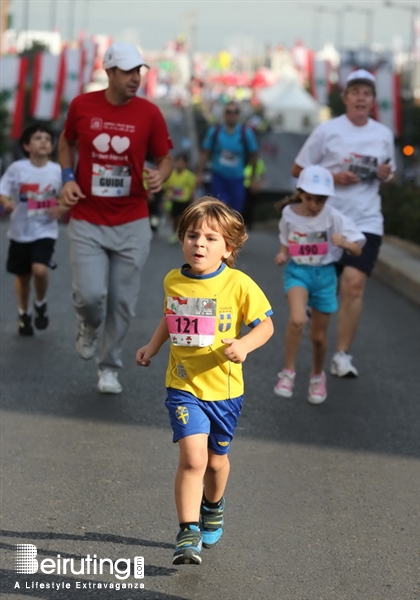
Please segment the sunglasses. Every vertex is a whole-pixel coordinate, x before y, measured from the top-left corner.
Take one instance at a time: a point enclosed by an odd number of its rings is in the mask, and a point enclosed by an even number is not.
[[[227,109],[225,112],[226,115],[238,115],[240,111],[237,109]]]

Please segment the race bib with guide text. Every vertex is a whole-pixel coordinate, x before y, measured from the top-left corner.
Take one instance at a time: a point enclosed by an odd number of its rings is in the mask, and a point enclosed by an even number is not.
[[[130,166],[101,165],[97,164],[93,164],[92,169],[92,195],[102,197],[124,197],[130,195],[131,181],[132,179]]]

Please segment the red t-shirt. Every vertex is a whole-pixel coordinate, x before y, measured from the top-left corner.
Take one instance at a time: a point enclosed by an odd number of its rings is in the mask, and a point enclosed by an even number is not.
[[[76,170],[76,180],[86,198],[80,200],[72,209],[72,217],[100,225],[112,226],[124,224],[148,216],[147,193],[143,186],[143,170],[145,158],[148,153],[155,158],[166,156],[173,146],[163,117],[158,107],[145,99],[134,97],[126,105],[110,105],[105,96],[105,90],[80,95],[71,102],[64,129],[65,139],[78,142],[78,162]]]

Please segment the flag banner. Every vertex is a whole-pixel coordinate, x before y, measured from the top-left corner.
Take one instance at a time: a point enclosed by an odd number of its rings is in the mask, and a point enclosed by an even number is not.
[[[340,88],[344,90],[346,83],[347,78],[350,73],[358,68],[358,67],[353,64],[345,63],[347,64],[340,64],[339,71],[339,84]]]
[[[297,41],[290,51],[291,53],[293,64],[299,75],[299,81],[303,84],[309,80],[311,65],[313,58],[313,52],[304,45],[302,41]]]
[[[28,59],[13,55],[1,57],[0,62],[0,70],[1,74],[0,89],[5,97],[5,106],[10,118],[10,138],[17,139],[21,136],[24,114],[25,90],[28,68]]]
[[[96,70],[102,69],[103,56],[108,47],[113,43],[112,36],[99,34],[92,35],[92,41],[96,44],[97,48],[96,55],[93,68]]]
[[[156,68],[152,68],[147,71],[145,78],[145,94],[147,98],[152,99],[155,97],[156,90],[158,77],[158,72]]]
[[[401,132],[401,110],[400,99],[399,78],[392,70],[392,66],[389,62],[378,68],[375,73],[376,81],[376,103],[375,118],[393,131],[394,135],[398,136]]]
[[[312,95],[320,105],[324,106],[328,105],[330,89],[330,62],[326,60],[321,60],[315,59],[312,64],[310,87]]]
[[[34,59],[34,64],[33,81],[30,114],[34,118],[42,120],[51,120],[59,118],[60,104],[64,82],[64,55],[55,55],[47,53],[38,53]]]
[[[81,47],[78,48],[65,48],[64,50],[65,74],[62,99],[68,104],[77,96],[83,92],[83,53]]]
[[[97,44],[92,40],[85,39],[87,40],[83,40],[81,47],[82,47],[83,59],[83,70],[82,81],[84,86],[92,82],[93,78],[93,74],[95,63],[97,51]]]

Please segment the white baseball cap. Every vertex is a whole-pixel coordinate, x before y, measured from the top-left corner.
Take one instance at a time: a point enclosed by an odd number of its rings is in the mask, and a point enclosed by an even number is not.
[[[331,173],[323,167],[317,165],[313,165],[303,169],[300,173],[295,187],[311,194],[323,196],[330,196],[334,194],[334,182]]]
[[[346,83],[346,87],[358,83],[363,83],[369,85],[375,89],[376,83],[376,79],[374,75],[368,71],[364,69],[359,69],[352,72],[347,76]]]
[[[105,52],[103,59],[103,66],[104,70],[116,67],[124,71],[128,71],[136,67],[143,66],[150,67],[144,61],[140,53],[134,44],[120,42],[116,42],[109,46]]]

